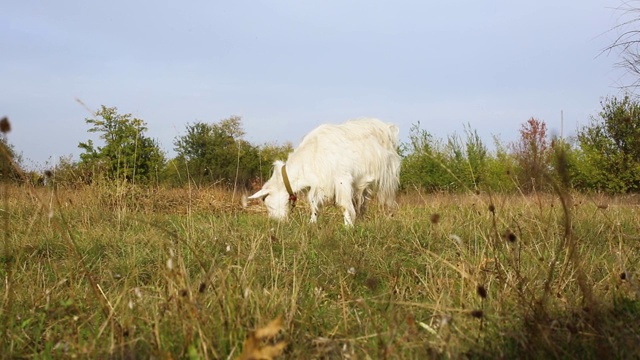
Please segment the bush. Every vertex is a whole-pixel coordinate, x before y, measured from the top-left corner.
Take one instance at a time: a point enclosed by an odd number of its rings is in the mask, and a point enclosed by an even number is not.
[[[550,169],[551,161],[551,151],[547,137],[547,130],[545,122],[532,117],[520,126],[520,137],[518,141],[511,144],[511,148],[513,156],[517,164],[517,170],[516,175],[520,188],[525,192],[548,189],[547,176]]]
[[[401,189],[409,189],[416,187],[429,191],[450,190],[457,188],[455,176],[446,166],[448,158],[445,155],[445,149],[444,145],[425,130],[420,128],[420,123],[413,125],[410,130],[409,142],[401,145],[401,153],[403,156],[401,174]]]
[[[465,140],[455,135],[449,136],[446,145],[436,139],[425,130],[421,129],[419,123],[411,127],[409,138],[409,143],[402,144],[401,149],[403,156],[401,176],[401,188],[406,189],[417,187],[427,191],[465,191],[481,189],[495,191],[514,190],[513,182],[508,176],[512,163],[512,159],[500,144],[499,140],[495,138],[497,151],[493,155],[489,152],[476,131],[465,126]]]

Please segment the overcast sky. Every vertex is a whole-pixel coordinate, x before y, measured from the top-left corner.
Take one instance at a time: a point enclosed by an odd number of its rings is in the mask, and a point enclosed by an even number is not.
[[[171,158],[174,138],[185,133],[186,124],[198,121],[215,122],[235,114],[242,117],[247,139],[256,144],[291,141],[295,146],[304,134],[322,122],[338,123],[354,117],[375,117],[399,124],[403,140],[415,122],[439,138],[464,131],[465,123],[478,131],[490,146],[492,134],[507,142],[516,139],[520,125],[532,116],[545,121],[551,130],[560,133],[560,111],[564,112],[564,135],[575,133],[577,124],[588,124],[589,116],[597,114],[602,97],[619,94],[621,71],[616,69],[617,54],[598,55],[617,35],[610,30],[620,21],[619,1],[551,0],[529,1],[496,0],[476,1],[392,1],[359,0],[287,1],[26,1],[5,1],[0,12],[0,116],[9,116],[13,129],[8,139],[24,157],[27,166],[41,166],[68,155],[78,160],[78,143],[94,137],[84,120],[92,114],[74,99],[79,99],[93,111],[104,105],[147,121],[149,136],[156,139]]]

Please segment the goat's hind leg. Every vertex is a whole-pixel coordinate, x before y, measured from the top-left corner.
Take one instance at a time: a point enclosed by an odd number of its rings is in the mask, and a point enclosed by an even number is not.
[[[355,207],[356,213],[358,218],[363,218],[366,211],[367,203],[370,199],[372,194],[372,190],[370,186],[372,181],[368,181],[362,181],[356,185],[355,190],[354,188],[355,194],[353,201]]]

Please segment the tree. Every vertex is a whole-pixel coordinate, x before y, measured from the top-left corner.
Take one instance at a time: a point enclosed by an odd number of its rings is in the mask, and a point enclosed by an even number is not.
[[[87,131],[98,133],[104,142],[104,147],[95,147],[92,140],[79,143],[78,147],[85,151],[80,156],[82,166],[94,168],[99,172],[103,172],[108,179],[122,179],[133,182],[148,182],[154,178],[158,170],[163,167],[165,160],[164,154],[155,140],[144,135],[147,130],[146,124],[142,119],[132,118],[131,114],[119,115],[116,107],[107,108],[102,104],[101,109],[97,111],[94,118],[88,118],[84,121],[92,127]]]
[[[601,104],[602,109],[597,117],[591,117],[591,124],[580,129],[577,135],[579,145],[582,152],[578,159],[578,165],[584,175],[580,179],[584,187],[597,190],[602,190],[614,193],[636,191],[640,190],[640,103],[632,99],[627,95],[621,101],[614,97],[605,99]]]
[[[231,186],[235,185],[248,186],[252,178],[259,174],[259,149],[243,139],[244,133],[240,117],[234,116],[212,124],[201,122],[197,122],[193,124],[187,124],[185,135],[177,137],[174,141],[175,150],[178,154],[174,163],[180,173],[187,173],[192,180],[199,184],[223,183]]]
[[[520,185],[524,191],[531,191],[535,189],[543,189],[546,185],[545,177],[550,168],[551,162],[549,142],[547,138],[547,130],[545,122],[532,117],[520,126],[520,137],[518,141],[511,144],[512,153],[516,161],[518,172],[517,174]]]

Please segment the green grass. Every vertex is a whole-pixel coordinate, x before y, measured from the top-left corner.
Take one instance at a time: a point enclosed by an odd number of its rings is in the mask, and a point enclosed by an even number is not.
[[[248,333],[282,314],[285,330],[281,337],[289,343],[283,358],[390,358],[413,359],[438,358],[632,358],[640,355],[640,228],[640,202],[634,198],[612,198],[575,195],[567,205],[568,221],[559,195],[501,196],[482,193],[442,195],[415,193],[401,195],[394,217],[386,217],[374,207],[351,229],[344,229],[339,210],[326,206],[317,224],[308,224],[308,214],[302,202],[286,224],[270,221],[258,203],[242,209],[239,196],[216,189],[154,190],[112,185],[95,186],[72,190],[10,188],[3,209],[7,219],[1,268],[2,353],[11,358],[236,358]]]

